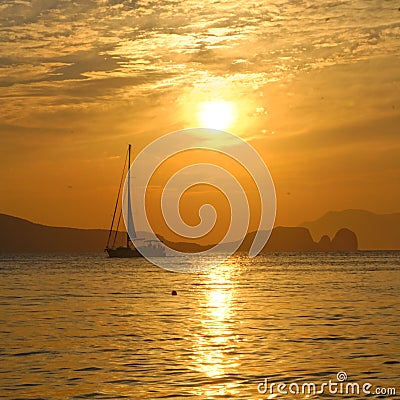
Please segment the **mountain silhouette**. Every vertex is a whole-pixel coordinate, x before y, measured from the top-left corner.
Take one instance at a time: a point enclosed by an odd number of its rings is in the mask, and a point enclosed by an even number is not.
[[[0,253],[18,253],[22,252],[26,253],[57,252],[97,252],[103,250],[108,236],[108,231],[99,229],[83,229],[59,227],[47,226],[31,222],[24,219],[4,214],[0,214]]]
[[[83,229],[47,226],[31,222],[17,217],[0,214],[0,253],[15,253],[88,252],[98,252],[103,251],[109,232],[101,229]],[[355,234],[347,229],[340,229],[332,240],[327,236],[322,243],[314,242],[308,229],[303,227],[275,227],[272,232],[270,239],[261,252],[296,251],[352,251],[357,250],[357,238]],[[201,246],[195,243],[182,242],[178,243],[172,243],[165,240],[166,245],[180,251],[187,252],[197,252],[202,251],[210,247]],[[239,251],[248,252],[256,232],[250,232],[246,236],[240,246]],[[117,232],[117,243],[124,243],[125,233]],[[146,233],[138,232],[141,237],[146,237]]]
[[[357,235],[359,248],[363,250],[396,250],[400,249],[400,213],[386,214],[377,214],[364,210],[351,209],[340,211],[331,211],[315,221],[305,222],[300,225],[309,229],[315,241],[320,239],[324,235],[328,235],[332,237],[339,229],[346,228],[352,231]]]
[[[261,251],[261,253],[276,252],[297,252],[320,251],[355,251],[358,249],[357,238],[354,233],[346,229],[342,229],[337,232],[332,241],[327,235],[325,243],[321,243],[314,242],[312,237],[308,229],[303,227],[275,227],[272,232],[268,242]],[[240,246],[239,251],[248,252],[256,234],[255,232],[248,233]]]

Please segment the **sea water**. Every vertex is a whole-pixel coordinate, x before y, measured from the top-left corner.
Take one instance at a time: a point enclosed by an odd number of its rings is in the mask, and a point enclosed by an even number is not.
[[[243,256],[232,257],[221,266],[200,274],[183,274],[165,271],[141,259],[109,259],[103,254],[77,255],[2,255],[0,263],[0,339],[0,398],[7,399],[182,399],[351,398],[400,398],[400,252],[357,252],[353,253],[279,253],[250,259]],[[314,383],[318,389],[331,382],[371,384],[371,394],[334,394],[326,389],[319,393],[295,392],[305,383]],[[397,394],[375,394],[391,388],[397,389]],[[270,383],[287,385],[279,393]],[[177,296],[171,296],[172,289],[177,291]]]

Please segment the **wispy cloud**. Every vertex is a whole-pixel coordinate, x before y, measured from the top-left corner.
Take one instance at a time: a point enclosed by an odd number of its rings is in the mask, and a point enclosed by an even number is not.
[[[86,1],[40,0],[28,1],[6,0],[0,7],[0,44],[1,48],[0,71],[0,84],[3,88],[1,97],[14,104],[17,113],[20,96],[55,96],[60,105],[64,94],[67,105],[72,95],[81,96],[84,87],[95,102],[97,95],[112,101],[117,90],[120,95],[124,85],[130,96],[142,96],[144,87],[150,91],[162,91],[196,84],[222,76],[232,82],[240,80],[243,85],[262,85],[269,81],[285,79],[300,71],[322,69],[332,65],[353,63],[366,58],[399,54],[400,46],[398,39],[400,31],[399,13],[393,2],[373,3],[362,1],[283,2],[278,0],[266,4],[255,1],[208,1],[199,3],[192,1]],[[49,82],[60,82],[56,87]]]

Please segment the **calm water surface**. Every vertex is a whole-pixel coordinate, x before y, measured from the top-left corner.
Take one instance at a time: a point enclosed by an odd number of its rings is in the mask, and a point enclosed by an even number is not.
[[[256,386],[267,377],[269,382],[297,383],[312,382],[319,385],[334,379],[339,371],[345,371],[350,382],[370,382],[376,387],[395,387],[398,394],[381,398],[400,398],[400,252],[366,252],[349,254],[275,254],[250,260],[244,257],[232,258],[222,266],[206,273],[193,275],[168,272],[151,265],[142,259],[111,260],[100,254],[91,255],[1,256],[0,267],[0,339],[0,398],[7,399],[241,399],[272,399],[276,394],[259,394]],[[346,396],[325,394],[308,396],[312,398],[376,398],[380,396]],[[287,394],[277,398],[302,398],[306,396]],[[178,296],[170,296],[173,289],[178,291]]]

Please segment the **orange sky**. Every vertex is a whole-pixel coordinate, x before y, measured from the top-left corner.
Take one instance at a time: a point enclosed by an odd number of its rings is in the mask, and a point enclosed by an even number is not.
[[[232,107],[233,121],[228,130],[250,142],[259,152],[270,169],[277,191],[277,225],[296,225],[318,217],[330,210],[360,208],[382,213],[399,211],[400,54],[398,5],[391,1],[383,2],[351,1],[333,2],[273,1],[268,3],[249,1],[194,2],[100,1],[83,3],[47,0],[23,2],[9,0],[0,6],[0,145],[1,180],[0,211],[46,224],[81,227],[108,227],[110,220],[127,144],[132,143],[135,154],[156,138],[174,130],[202,125],[199,111],[206,102],[225,101]]]

